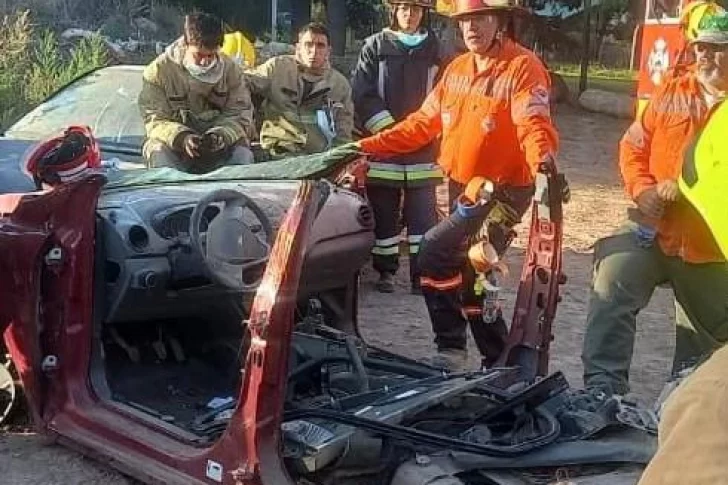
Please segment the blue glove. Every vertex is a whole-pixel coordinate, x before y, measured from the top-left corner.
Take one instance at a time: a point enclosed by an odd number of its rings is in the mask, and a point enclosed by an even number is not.
[[[482,215],[485,206],[481,204],[474,204],[466,199],[465,197],[461,196],[457,202],[456,209],[456,213],[461,217],[465,219],[470,219]]]

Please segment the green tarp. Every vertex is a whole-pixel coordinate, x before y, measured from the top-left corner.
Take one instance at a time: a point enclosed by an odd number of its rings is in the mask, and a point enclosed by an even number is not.
[[[288,158],[280,160],[240,166],[226,166],[212,172],[200,175],[182,172],[173,168],[167,168],[121,171],[115,171],[108,174],[108,181],[106,188],[111,189],[134,186],[160,185],[164,184],[189,182],[212,181],[222,182],[232,180],[287,180],[318,179],[323,178],[355,159],[357,155],[350,152],[336,150],[310,155]]]

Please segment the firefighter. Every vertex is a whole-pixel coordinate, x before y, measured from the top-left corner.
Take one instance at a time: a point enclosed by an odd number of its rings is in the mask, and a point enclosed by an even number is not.
[[[724,399],[728,399],[728,374],[724,371],[728,365],[728,347],[724,346],[714,354],[673,391],[664,405],[659,427],[659,443],[658,450],[642,476],[639,485],[675,485],[685,483],[700,485],[710,485],[724,482],[728,472],[725,460],[728,449],[728,412]],[[728,214],[725,209],[725,193],[728,188],[728,139],[725,135],[728,131],[728,102],[722,101],[713,111],[706,126],[697,137],[694,150],[687,151],[679,183],[681,192],[698,210],[721,247],[724,257],[728,257]]]
[[[360,149],[383,160],[419,150],[441,137],[438,162],[450,181],[451,194],[459,194],[456,209],[451,215],[427,232],[420,247],[419,262],[422,289],[431,319],[438,351],[434,362],[452,370],[465,369],[467,359],[466,332],[469,324],[486,367],[495,362],[503,348],[506,326],[502,319],[485,324],[483,316],[483,300],[475,294],[474,269],[467,259],[469,246],[489,240],[499,254],[503,253],[512,239],[512,229],[529,206],[533,193],[534,175],[539,169],[553,165],[558,146],[558,135],[551,118],[549,98],[549,76],[541,61],[530,51],[513,40],[515,16],[529,13],[513,0],[456,0],[453,15],[458,22],[469,52],[454,59],[445,69],[440,80],[419,110],[392,127],[358,142]],[[482,205],[480,196],[485,192],[492,193],[498,203]]]
[[[697,211],[680,193],[677,182],[683,163],[683,157],[706,122],[710,111],[724,98],[728,88],[728,14],[705,16],[699,23],[697,37],[691,42],[697,62],[683,73],[672,77],[658,89],[641,118],[632,124],[620,143],[620,167],[628,195],[635,201],[638,209],[630,220],[613,235],[598,241],[595,247],[595,266],[582,355],[585,386],[596,395],[623,394],[629,391],[628,379],[638,314],[647,304],[657,285],[669,284],[675,293],[677,332],[673,371],[677,371],[728,340],[728,265],[708,227]]]
[[[249,140],[253,130],[253,109],[249,91],[241,69],[231,58],[219,52],[224,40],[222,22],[211,15],[201,13],[185,16],[184,35],[144,69],[142,89],[138,101],[145,125],[147,139],[143,147],[143,154],[149,167],[173,167],[193,173],[206,172],[225,164],[244,164],[253,162],[253,155],[249,148]]]
[[[428,27],[428,10],[434,8],[434,0],[388,0],[390,11],[390,26],[368,38],[363,46],[352,80],[353,96],[359,128],[366,133],[375,134],[403,119],[419,107],[433,87],[442,62],[439,42],[435,34]],[[389,159],[370,162],[367,192],[374,212],[376,240],[372,253],[374,269],[381,275],[376,288],[382,292],[390,293],[394,291],[394,276],[399,268],[400,212],[406,229],[410,260],[410,280],[413,293],[419,293],[419,272],[417,268],[417,256],[423,235],[437,222],[436,201],[436,186],[442,182],[442,172],[436,163],[436,144],[431,143],[417,151]]]
[[[263,120],[260,137],[261,146],[270,158],[279,158],[292,155],[318,153],[352,140],[353,126],[353,107],[350,84],[344,76],[330,66],[330,36],[325,26],[314,22],[303,27],[298,34],[295,55],[283,55],[272,58],[256,68],[245,71],[253,94],[263,98],[262,109]]]

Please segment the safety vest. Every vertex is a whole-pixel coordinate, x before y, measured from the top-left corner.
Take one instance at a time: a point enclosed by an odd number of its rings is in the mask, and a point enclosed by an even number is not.
[[[724,256],[728,259],[728,212],[726,208],[728,199],[728,99],[715,106],[704,128],[698,135],[692,146],[687,150],[681,175],[678,182],[681,192],[700,214],[707,224]]]

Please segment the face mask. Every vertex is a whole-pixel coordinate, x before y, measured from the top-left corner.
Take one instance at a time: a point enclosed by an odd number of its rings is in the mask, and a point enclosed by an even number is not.
[[[408,47],[414,47],[422,43],[428,36],[428,32],[420,32],[413,34],[408,34],[401,32],[397,32],[397,36],[398,40]]]
[[[203,78],[215,68],[218,62],[217,58],[206,66],[199,66],[193,62],[185,61],[184,64],[185,69],[194,77],[198,79]]]

